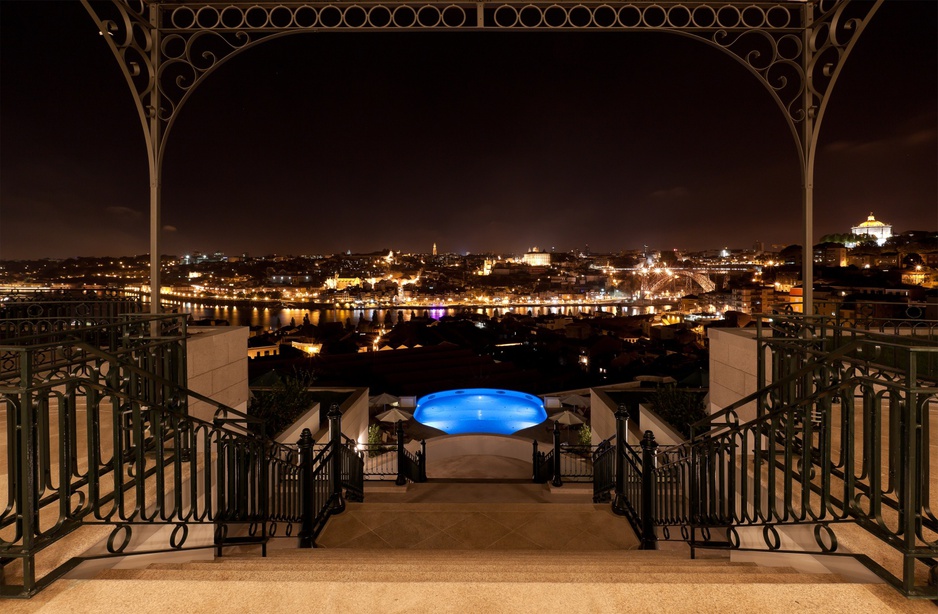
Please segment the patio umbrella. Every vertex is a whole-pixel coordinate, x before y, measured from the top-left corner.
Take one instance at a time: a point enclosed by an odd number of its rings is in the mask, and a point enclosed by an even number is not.
[[[590,399],[586,397],[579,395],[572,394],[561,398],[561,402],[567,405],[571,405],[575,407],[586,407],[590,405]]]
[[[376,417],[379,421],[386,422],[395,422],[393,423],[404,421],[411,419],[413,415],[396,408],[394,408],[377,415]]]
[[[549,417],[550,420],[560,424],[568,425],[582,424],[583,420],[573,413],[568,410],[565,410]]]
[[[369,406],[372,407],[392,405],[396,405],[399,401],[399,398],[393,395],[385,393],[369,398]]]

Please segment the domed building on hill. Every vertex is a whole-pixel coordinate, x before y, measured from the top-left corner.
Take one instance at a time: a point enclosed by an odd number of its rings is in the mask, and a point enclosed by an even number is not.
[[[851,228],[852,235],[868,235],[878,243],[881,247],[888,238],[892,236],[892,225],[876,220],[874,216],[871,212],[866,221],[863,222],[858,225]]]

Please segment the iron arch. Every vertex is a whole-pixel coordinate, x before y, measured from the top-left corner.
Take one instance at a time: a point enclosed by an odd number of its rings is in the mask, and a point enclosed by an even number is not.
[[[449,31],[462,30],[527,31],[536,30],[655,31],[675,33],[701,41],[730,55],[762,83],[777,104],[794,138],[802,172],[803,245],[813,245],[813,179],[817,134],[831,94],[844,62],[864,29],[884,1],[836,0],[717,0],[705,3],[645,0],[594,2],[559,0],[551,2],[500,0],[492,2],[463,2],[455,0],[432,4],[417,0],[310,3],[294,0],[241,2],[114,0],[102,5],[81,0],[114,55],[134,96],[147,146],[150,180],[151,311],[159,312],[162,159],[168,135],[182,106],[204,80],[229,59],[263,42],[298,32],[343,31]],[[804,302],[812,303],[813,270],[809,261],[803,268]]]

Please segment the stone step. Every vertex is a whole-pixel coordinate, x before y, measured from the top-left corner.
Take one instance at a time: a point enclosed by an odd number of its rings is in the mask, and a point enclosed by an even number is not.
[[[223,609],[228,614],[268,612],[314,611],[323,614],[356,612],[460,614],[467,612],[484,612],[488,614],[511,614],[519,612],[561,613],[624,612],[631,614],[677,614],[735,612],[739,611],[805,613],[903,612],[912,614],[935,612],[932,603],[908,601],[886,585],[819,583],[812,581],[765,584],[740,583],[702,584],[689,575],[683,581],[664,584],[637,581],[633,583],[567,583],[560,578],[547,582],[465,582],[309,582],[254,580],[227,582],[196,580],[119,580],[105,579],[73,581],[33,611],[41,613],[97,614],[103,610],[141,614],[176,612],[216,612]]]
[[[270,570],[256,569],[244,570],[222,568],[217,570],[195,569],[168,570],[164,569],[112,569],[101,573],[97,578],[143,581],[198,580],[224,582],[264,581],[271,582],[299,582],[400,583],[436,583],[445,577],[447,583],[501,584],[506,583],[551,583],[549,577],[563,578],[564,583],[592,584],[597,583],[654,583],[664,585],[692,582],[696,584],[778,584],[809,583],[826,584],[843,582],[833,574],[805,574],[793,571],[768,573],[740,573],[723,569],[705,568],[687,571],[654,571],[642,570],[630,572],[611,570],[584,573],[578,570],[545,573],[538,570],[524,570],[507,568],[495,570],[483,569],[446,570],[445,573],[431,567],[417,567],[408,569],[388,570],[376,570],[365,568],[323,571],[309,570]]]
[[[464,549],[454,548],[446,550],[419,550],[387,548],[269,548],[267,552],[267,559],[284,558],[302,558],[313,557],[317,559],[334,558],[340,559],[349,558],[355,559],[364,556],[380,556],[384,558],[411,558],[415,556],[444,558],[457,557],[461,560],[477,558],[482,559],[492,557],[492,551],[480,550],[476,548]],[[553,552],[549,550],[496,550],[498,556],[536,559],[549,561],[561,559],[565,561],[578,560],[590,561],[597,559],[630,559],[638,557],[644,560],[677,560],[690,559],[690,548],[675,550],[646,550],[630,549],[597,551],[593,550],[585,550],[574,552]],[[254,559],[260,557],[256,548],[253,552],[221,557],[217,560],[244,558]]]
[[[402,567],[416,565],[430,566],[439,571],[467,569],[502,569],[513,566],[531,567],[531,561],[526,559],[477,561],[440,560],[436,559],[425,561],[418,557],[409,560],[377,561],[359,558],[355,559],[328,561],[298,560],[294,563],[272,561],[263,559],[213,562],[203,561],[188,563],[153,563],[149,569],[277,569],[286,571],[303,569],[322,570],[357,568],[393,571]],[[647,564],[641,561],[630,561],[624,564],[596,562],[572,562],[536,563],[538,573],[561,573],[573,570],[581,574],[593,572],[620,571],[629,573],[668,570],[703,571],[709,569],[731,573],[769,573],[782,567],[759,567],[751,563],[722,563],[704,560],[694,561],[659,562]]]
[[[238,571],[299,571],[328,572],[353,570],[380,573],[408,573],[414,569],[420,570],[429,569],[437,574],[456,573],[463,571],[498,573],[517,570],[536,573],[539,578],[545,575],[574,573],[580,577],[589,577],[593,574],[673,573],[712,573],[751,574],[793,573],[794,569],[786,567],[761,567],[748,563],[720,563],[716,561],[679,561],[672,563],[646,565],[636,561],[625,564],[601,563],[574,563],[566,562],[547,565],[526,560],[452,561],[422,560],[418,558],[404,561],[373,561],[365,559],[352,559],[345,561],[298,561],[292,564],[261,559],[237,561],[177,563],[159,563],[150,565],[149,570]]]
[[[525,560],[496,560],[458,563],[454,561],[424,561],[417,559],[406,561],[371,561],[363,559],[327,562],[304,561],[291,564],[260,560],[254,561],[195,562],[189,563],[157,563],[150,565],[147,569],[172,571],[179,570],[210,571],[238,570],[285,571],[323,571],[370,570],[376,572],[399,572],[403,569],[405,574],[412,569],[431,569],[437,573],[459,572],[465,570],[498,572],[504,570],[534,571],[538,574],[573,573],[584,576],[594,573],[658,573],[662,572],[758,574],[791,572],[795,570],[787,567],[761,567],[748,563],[721,563],[714,561],[685,561],[672,564],[644,565],[639,562],[634,562],[627,565],[594,563],[559,563],[550,565],[532,564]]]
[[[401,549],[416,549],[549,550],[566,552],[628,549],[638,546],[638,541],[625,519],[613,514],[609,505],[583,504],[454,504],[450,503],[408,504],[375,503],[350,505],[344,513],[331,517],[316,542],[322,548]]]
[[[318,549],[300,549],[268,550],[268,557],[263,557],[258,554],[242,554],[217,558],[215,562],[264,560],[273,562],[284,561],[291,563],[310,560],[317,563],[333,561],[354,561],[366,558],[378,562],[412,561],[418,559],[437,561],[453,560],[459,562],[492,560],[493,551],[473,550],[421,550],[417,552],[407,549]],[[690,559],[689,552],[675,551],[639,550],[588,551],[559,553],[542,550],[501,550],[496,552],[500,560],[517,560],[539,564],[564,563],[584,563],[603,562],[652,564],[669,564],[713,560],[709,559]]]

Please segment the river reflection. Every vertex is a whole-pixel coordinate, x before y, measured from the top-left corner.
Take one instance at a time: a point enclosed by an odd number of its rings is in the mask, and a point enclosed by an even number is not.
[[[533,315],[591,315],[601,310],[618,315],[638,315],[644,313],[654,313],[655,306],[617,305],[592,305],[558,306],[554,305],[503,307],[460,307],[454,308],[432,307],[368,308],[361,309],[339,308],[297,308],[214,306],[195,303],[166,305],[182,313],[190,313],[194,320],[226,320],[232,325],[259,327],[269,330],[291,325],[302,325],[306,316],[313,325],[332,322],[357,324],[362,319],[385,323],[390,315],[394,323],[408,321],[414,317],[429,317],[435,321],[447,316],[469,313],[482,314],[488,317],[510,313],[525,315],[529,312]]]

